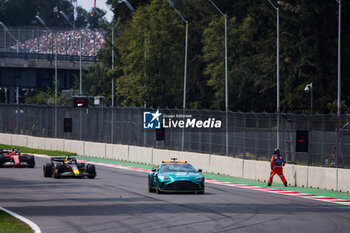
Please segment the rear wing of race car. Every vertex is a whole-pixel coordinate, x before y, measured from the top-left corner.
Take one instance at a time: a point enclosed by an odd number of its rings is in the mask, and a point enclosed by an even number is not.
[[[14,150],[10,149],[0,149],[0,153],[5,153],[14,151],[18,153],[22,151],[19,149],[12,149]]]
[[[51,161],[60,162],[64,162],[65,161],[65,157],[53,157],[52,156]]]
[[[65,162],[65,158],[67,157],[51,157],[51,161],[60,162]],[[77,161],[76,158],[72,157],[71,157],[73,162],[74,160],[76,162]]]

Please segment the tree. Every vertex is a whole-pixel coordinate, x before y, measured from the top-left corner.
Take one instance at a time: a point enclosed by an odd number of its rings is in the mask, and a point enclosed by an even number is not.
[[[99,8],[96,8],[95,15],[93,15],[93,10],[89,10],[91,11],[87,14],[87,24],[88,28],[89,28],[93,29],[100,28],[100,23],[106,21],[104,17],[106,13],[106,11]]]
[[[273,60],[271,54],[271,40],[266,40],[265,33],[269,32],[267,25],[262,21],[259,18],[263,12],[254,12],[254,14],[250,14],[238,21],[236,17],[228,19],[228,44],[229,78],[228,82],[229,98],[229,109],[236,110],[249,111],[253,108],[255,111],[272,110],[273,104],[271,104],[271,90],[274,86],[271,74],[273,70]],[[207,65],[204,73],[209,76],[208,84],[216,94],[211,108],[218,109],[224,109],[225,98],[224,67],[224,19],[221,17],[213,20],[204,32],[203,50]]]
[[[95,63],[91,64],[86,72],[84,72],[83,79],[83,93],[84,95],[93,96],[103,96],[105,97],[105,101],[106,103],[110,102],[111,98],[110,91],[111,83],[111,79],[109,73],[108,75],[109,68],[102,64],[93,64]]]
[[[25,104],[29,104],[46,105],[55,105],[55,93],[53,88],[48,88],[43,90],[41,89],[37,89],[29,93],[25,98]],[[60,93],[57,98],[57,104],[60,105],[71,105],[72,101],[71,98],[65,96],[61,93]]]
[[[183,45],[184,26],[179,21],[175,12],[167,4],[167,2],[160,0],[152,0],[150,5],[140,6],[136,11],[132,20],[128,22],[124,30],[116,41],[116,46],[119,50],[122,63],[117,65],[123,69],[123,76],[117,80],[117,90],[122,105],[133,105],[140,106],[144,104],[144,100],[149,105],[167,107],[181,106],[182,100],[184,43]]]
[[[107,0],[107,2],[106,2],[111,8],[114,14],[115,18],[119,18],[122,24],[124,24],[126,21],[131,19],[132,18],[132,14],[131,10],[127,7],[125,3],[123,2],[112,0]],[[136,10],[139,6],[147,5],[150,4],[150,0],[132,0],[133,1],[129,1]]]

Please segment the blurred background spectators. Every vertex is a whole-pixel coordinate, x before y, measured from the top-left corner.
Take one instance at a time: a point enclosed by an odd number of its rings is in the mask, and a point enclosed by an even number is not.
[[[52,33],[47,31],[47,33],[29,40],[27,40],[19,45],[20,49],[20,52],[25,52],[45,54],[50,54],[54,53],[55,43],[57,41],[57,50],[59,55],[80,55],[80,43],[79,39],[81,35],[82,41],[82,56],[96,56],[98,51],[103,45],[103,34],[101,30],[93,29],[84,29],[82,30],[76,30],[57,32]],[[16,49],[16,44],[11,46],[12,49]]]

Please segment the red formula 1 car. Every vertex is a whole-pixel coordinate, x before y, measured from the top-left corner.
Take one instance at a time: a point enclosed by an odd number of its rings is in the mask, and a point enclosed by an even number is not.
[[[0,148],[0,167],[25,167],[34,168],[35,166],[35,159],[33,155],[23,154],[22,154],[20,150],[16,149],[6,150],[1,150]]]

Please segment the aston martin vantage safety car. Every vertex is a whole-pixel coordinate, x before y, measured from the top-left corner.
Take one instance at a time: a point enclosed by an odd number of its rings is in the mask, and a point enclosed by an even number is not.
[[[35,166],[35,159],[33,155],[25,154],[21,153],[21,151],[17,149],[7,149],[1,150],[0,148],[0,167],[23,167],[34,168]]]
[[[152,172],[148,173],[148,186],[149,192],[154,192],[158,193],[167,192],[191,192],[203,194],[205,190],[204,189],[204,176],[199,173],[203,171],[200,169],[196,170],[192,165],[187,163],[187,161],[180,161],[173,157],[170,161],[162,161],[161,165],[157,168],[152,168]]]
[[[95,166],[92,164],[78,163],[75,157],[66,156],[68,157],[53,157],[51,158],[51,162],[49,163],[44,164],[43,169],[43,173],[44,177],[50,177],[59,178],[66,177],[77,178],[81,178],[86,177],[91,179],[95,178],[96,174]]]

